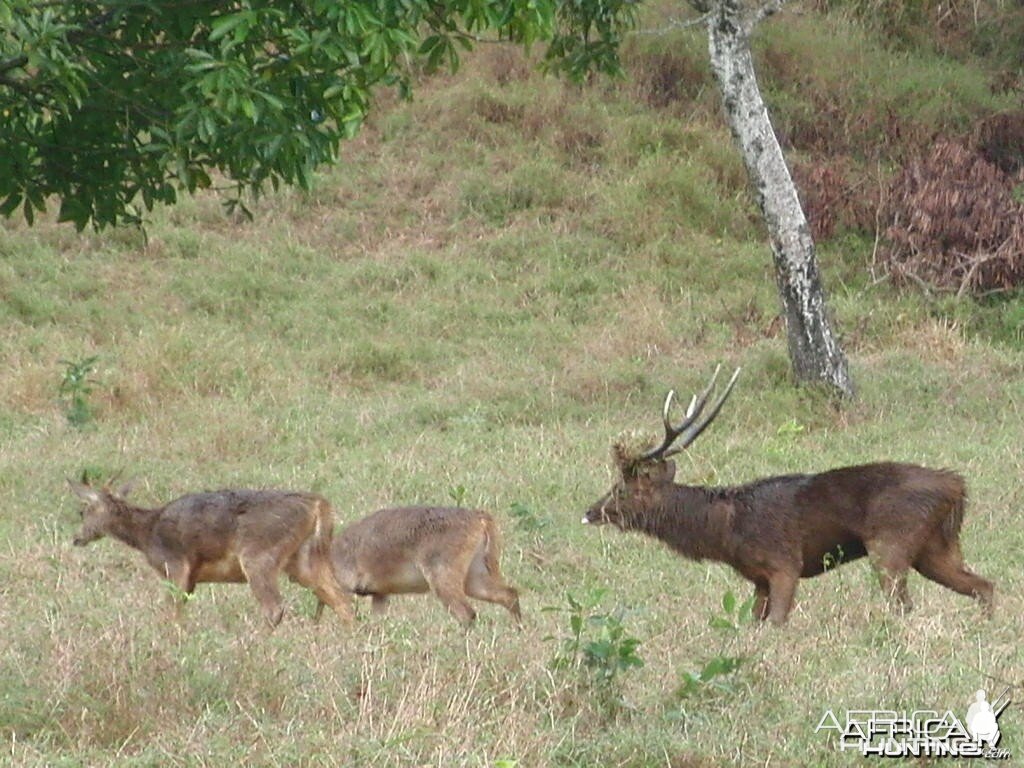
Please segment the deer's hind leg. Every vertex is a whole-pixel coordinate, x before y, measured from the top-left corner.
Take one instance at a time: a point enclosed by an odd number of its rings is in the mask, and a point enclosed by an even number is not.
[[[947,544],[935,535],[927,544],[913,564],[914,568],[925,577],[959,593],[976,598],[982,603],[987,614],[992,615],[994,587],[991,582],[974,573],[964,565],[962,554],[958,543]]]
[[[285,571],[291,579],[313,591],[319,600],[314,616],[314,622],[319,622],[324,604],[329,605],[345,626],[350,626],[354,621],[354,613],[351,598],[339,585],[333,571],[329,558],[312,550],[312,544],[306,541],[289,561]]]
[[[522,624],[522,619],[518,591],[506,584],[495,566],[494,572],[488,569],[485,551],[481,547],[476,552],[470,564],[465,583],[465,593],[471,597],[501,605],[509,611],[517,623]]]
[[[371,602],[371,609],[373,614],[377,616],[382,616],[386,614],[388,602],[388,594],[373,594]]]
[[[470,551],[465,553],[458,553],[454,558],[446,559],[439,553],[430,556],[418,564],[430,590],[466,628],[472,625],[476,617],[476,612],[468,601],[465,589],[469,564],[474,552]]]
[[[249,585],[261,607],[263,615],[272,628],[276,627],[282,619],[284,610],[279,585],[279,575],[281,569],[276,557],[267,554],[249,555],[244,554],[239,557],[240,565]]]

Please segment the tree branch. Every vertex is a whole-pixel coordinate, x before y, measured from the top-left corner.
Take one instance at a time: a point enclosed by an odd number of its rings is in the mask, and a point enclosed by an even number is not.
[[[645,35],[661,35],[671,31],[682,30],[706,24],[711,15],[711,11],[707,11],[697,18],[689,19],[671,18],[665,26],[658,28],[652,28],[636,30],[632,34]]]
[[[752,31],[754,27],[766,18],[778,12],[786,0],[766,0],[751,11],[750,15],[745,23],[745,28],[748,33]]]

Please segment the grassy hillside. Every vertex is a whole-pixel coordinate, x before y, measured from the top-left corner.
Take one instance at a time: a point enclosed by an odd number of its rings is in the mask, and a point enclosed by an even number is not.
[[[994,692],[1024,679],[1021,504],[1024,311],[1018,298],[978,306],[895,293],[873,269],[871,233],[843,231],[821,247],[822,266],[860,396],[838,410],[814,392],[792,388],[767,246],[707,80],[701,39],[681,33],[630,41],[627,80],[575,88],[532,73],[519,55],[502,47],[479,51],[458,75],[427,79],[412,103],[383,103],[373,122],[308,194],[286,191],[258,203],[254,222],[226,219],[216,198],[203,196],[157,214],[146,231],[78,235],[69,227],[5,222],[0,230],[0,498],[0,734],[15,765],[454,765],[585,766],[846,765],[857,761],[813,728],[828,708],[951,709],[962,716],[979,686]],[[746,597],[749,586],[723,566],[685,562],[644,538],[579,526],[581,513],[612,481],[609,445],[625,429],[657,430],[664,391],[699,387],[717,362],[745,367],[739,386],[716,425],[679,461],[682,480],[719,484],[885,458],[956,468],[968,478],[971,498],[962,540],[969,564],[997,584],[996,615],[987,621],[972,602],[912,574],[913,614],[890,616],[865,561],[802,584],[787,627],[712,628],[727,591]],[[460,502],[493,510],[505,533],[504,571],[522,591],[526,627],[517,632],[499,607],[482,605],[477,627],[467,634],[429,597],[396,598],[386,619],[368,616],[349,634],[330,617],[314,627],[312,596],[288,586],[286,621],[269,634],[246,587],[201,586],[180,625],[169,619],[165,588],[137,554],[111,540],[73,550],[77,508],[63,481],[84,471],[139,478],[135,500],[153,505],[192,490],[233,486],[281,486],[321,491],[348,522],[384,505]],[[794,153],[843,152],[877,166],[903,151],[872,130],[870,120],[898,120],[904,136],[923,137],[925,123],[960,131],[1005,103],[987,88],[984,62],[895,47],[844,17],[807,15],[772,24],[759,44],[778,120],[791,137],[809,136],[817,109],[834,95],[824,144],[790,138]],[[645,663],[603,687],[587,668],[553,667],[571,634],[567,594],[620,614]],[[62,379],[93,355],[98,358],[75,425]],[[687,692],[682,679],[716,657],[742,658],[738,671]],[[1004,748],[1024,756],[1024,717],[1015,703],[1000,720]],[[687,88],[667,91],[665,72],[688,73]],[[941,77],[942,87],[923,93],[909,84]],[[613,625],[608,619],[585,627],[584,641]],[[792,80],[808,57],[815,79]]]

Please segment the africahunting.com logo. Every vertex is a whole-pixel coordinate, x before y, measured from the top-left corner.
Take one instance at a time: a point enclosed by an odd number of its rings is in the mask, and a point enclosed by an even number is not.
[[[962,720],[950,710],[943,712],[932,710],[899,711],[889,710],[847,710],[843,721],[831,710],[826,711],[815,729],[815,734],[822,731],[835,733],[840,751],[853,751],[865,756],[892,757],[951,757],[1008,760],[1011,752],[997,746],[1000,739],[998,719],[1011,701],[1009,686],[994,701],[989,701],[985,690],[977,691]]]

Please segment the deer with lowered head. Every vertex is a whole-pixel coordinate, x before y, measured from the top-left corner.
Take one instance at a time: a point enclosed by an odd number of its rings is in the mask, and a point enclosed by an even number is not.
[[[903,463],[884,462],[840,468],[820,473],[776,476],[733,487],[690,486],[674,483],[675,466],[669,457],[687,448],[715,419],[732,390],[740,372],[739,368],[706,414],[704,409],[717,377],[720,365],[704,390],[692,398],[681,423],[675,427],[669,419],[675,392],[669,391],[663,407],[664,439],[658,447],[636,456],[616,445],[615,456],[620,478],[611,491],[596,502],[583,517],[583,524],[611,524],[624,531],[638,531],[661,540],[688,559],[723,561],[755,585],[755,616],[782,625],[790,614],[799,578],[814,577],[840,564],[868,556],[877,571],[883,591],[903,610],[911,607],[905,579],[909,568],[956,592],[976,598],[991,612],[993,584],[966,568],[958,541],[967,498],[963,477],[953,472]]]
[[[346,625],[352,623],[351,601],[335,580],[329,560],[334,521],[332,508],[326,499],[315,494],[275,490],[225,490],[185,495],[157,509],[138,507],[126,501],[128,486],[117,491],[89,486],[84,477],[82,482],[69,481],[73,493],[86,503],[81,511],[82,525],[73,542],[78,547],[109,535],[142,552],[156,572],[179,588],[177,610],[199,582],[248,582],[268,623],[274,628],[280,621],[284,612],[278,581],[282,571],[297,582],[313,590],[322,604],[327,602]]]
[[[333,538],[332,559],[337,580],[347,592],[372,597],[373,613],[384,613],[389,595],[432,592],[464,626],[474,623],[476,613],[467,597],[503,605],[518,623],[522,623],[517,591],[505,583],[500,572],[500,537],[495,521],[488,513],[479,510],[423,506],[383,509],[345,527]]]

